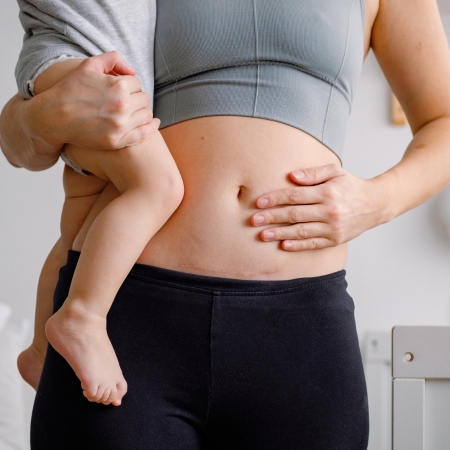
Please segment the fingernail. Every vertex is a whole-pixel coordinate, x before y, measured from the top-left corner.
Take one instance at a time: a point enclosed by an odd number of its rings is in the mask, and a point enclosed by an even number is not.
[[[293,173],[294,177],[298,179],[302,179],[306,177],[305,172],[301,171],[294,171]]]
[[[269,202],[270,201],[266,198],[263,198],[258,200],[258,206],[260,207],[264,207],[268,206]]]
[[[291,241],[285,241],[283,246],[285,249],[289,249],[293,248],[294,245],[293,244]]]
[[[275,237],[275,233],[271,231],[268,231],[264,232],[264,238],[267,239],[273,239]]]
[[[256,224],[260,224],[264,223],[264,216],[262,215],[256,215],[254,218],[254,223]]]

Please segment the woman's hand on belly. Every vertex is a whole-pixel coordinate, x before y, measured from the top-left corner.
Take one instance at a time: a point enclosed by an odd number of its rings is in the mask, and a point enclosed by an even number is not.
[[[301,251],[336,246],[347,242],[367,230],[387,221],[382,215],[380,205],[383,201],[383,186],[375,179],[359,179],[335,164],[326,165],[294,171],[289,174],[291,180],[301,186],[273,191],[258,198],[255,206],[265,210],[252,215],[250,221],[253,226],[266,226],[259,236],[264,241],[281,241],[281,248],[288,251]],[[274,228],[266,228],[270,224],[284,224]]]

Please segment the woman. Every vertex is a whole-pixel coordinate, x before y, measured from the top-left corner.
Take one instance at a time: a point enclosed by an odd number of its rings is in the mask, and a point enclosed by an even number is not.
[[[192,30],[201,30],[202,43],[213,42],[222,53],[231,47],[239,55],[236,37],[249,30],[238,30],[217,42],[213,38],[221,23],[239,24],[239,13],[231,23],[229,3],[191,2],[180,11],[170,2],[159,2],[156,36],[160,46],[160,60],[155,60],[154,116],[161,119],[160,130],[180,170],[185,186],[185,198],[176,212],[150,242],[119,293],[108,316],[108,331],[130,388],[120,408],[107,408],[79,400],[77,378],[50,347],[35,402],[32,429],[33,448],[91,448],[238,449],[365,449],[368,442],[367,398],[353,315],[353,302],[346,292],[345,272],[346,242],[370,228],[387,221],[425,201],[449,183],[450,101],[450,63],[446,41],[436,3],[367,0],[365,4],[356,0],[341,3],[353,40],[334,41],[334,21],[344,20],[333,2],[311,2],[296,11],[254,2],[249,11],[267,33],[257,35],[254,51],[273,50],[277,42],[288,43],[272,55],[273,59],[299,45],[317,70],[292,72],[289,63],[271,72],[271,56],[256,54],[258,62],[265,56],[267,64],[247,63],[255,72],[215,71],[185,74],[177,62],[193,63],[195,52]],[[133,115],[132,107],[108,117],[98,115],[114,102],[107,95],[107,81],[99,71],[75,71],[56,86],[28,102],[15,96],[4,109],[1,122],[2,148],[11,164],[39,171],[53,165],[64,142],[112,149],[135,144],[153,132],[150,120],[129,121],[119,129],[112,124]],[[348,102],[363,59],[371,46],[390,84],[405,111],[414,136],[401,162],[385,173],[368,180],[358,179],[342,169],[337,155],[342,148],[343,114],[348,114]],[[82,244],[83,229],[61,273],[55,297],[55,309],[64,301]],[[338,61],[346,61],[347,52],[360,65],[338,65],[325,95],[313,77],[328,68],[339,47]],[[225,88],[235,76],[236,86],[247,86],[246,80],[256,81],[250,102],[245,89],[239,90],[242,96],[230,95]],[[296,123],[290,125],[281,119],[285,108],[288,114],[301,101]],[[173,35],[178,35],[179,52],[166,52]],[[213,87],[208,97],[191,90],[208,84]],[[326,133],[314,133],[322,110],[322,124]],[[279,13],[292,28],[276,26]],[[214,93],[224,112],[215,112]],[[221,57],[212,51],[200,57]],[[319,11],[312,21],[306,14]],[[267,112],[266,118],[257,116],[260,110]],[[183,119],[192,110],[195,117]]]

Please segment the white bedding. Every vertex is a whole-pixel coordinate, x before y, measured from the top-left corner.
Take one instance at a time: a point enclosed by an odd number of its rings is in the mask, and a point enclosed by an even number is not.
[[[0,450],[24,450],[29,449],[29,420],[33,391],[20,377],[16,363],[17,355],[28,345],[30,326],[30,322],[26,320],[15,322],[11,320],[11,308],[4,303],[0,303]]]

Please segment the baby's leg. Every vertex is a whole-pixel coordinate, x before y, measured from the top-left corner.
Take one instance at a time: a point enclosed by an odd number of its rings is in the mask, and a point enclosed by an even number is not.
[[[183,194],[182,180],[175,163],[158,130],[146,141],[119,151],[109,152],[96,151],[66,146],[66,153],[77,165],[107,180],[111,180],[121,195],[107,205],[94,221],[87,234],[67,299],[61,309],[48,320],[45,330],[51,344],[70,364],[81,381],[84,395],[91,401],[119,405],[126,390],[126,384],[115,354],[106,332],[106,315],[118,290],[147,243],[173,213],[181,201]]]
[[[33,388],[37,389],[47,348],[48,342],[45,333],[45,323],[52,314],[53,306],[53,297],[58,277],[59,269],[64,265],[67,258],[67,253],[79,231],[89,214],[106,206],[108,200],[112,201],[111,195],[102,191],[106,182],[96,177],[84,177],[76,173],[66,165],[63,178],[66,196],[61,219],[61,236],[53,247],[44,264],[40,275],[37,292],[35,315],[34,337],[30,346],[20,353],[17,362],[19,371],[24,380],[30,384]]]
[[[67,252],[62,243],[61,239],[58,239],[45,261],[39,279],[37,293],[35,312],[34,336],[31,345],[20,353],[17,360],[18,369],[23,379],[36,390],[38,385],[42,370],[48,343],[45,333],[45,323],[52,314],[53,302],[53,295],[57,280],[59,268],[64,265]]]

